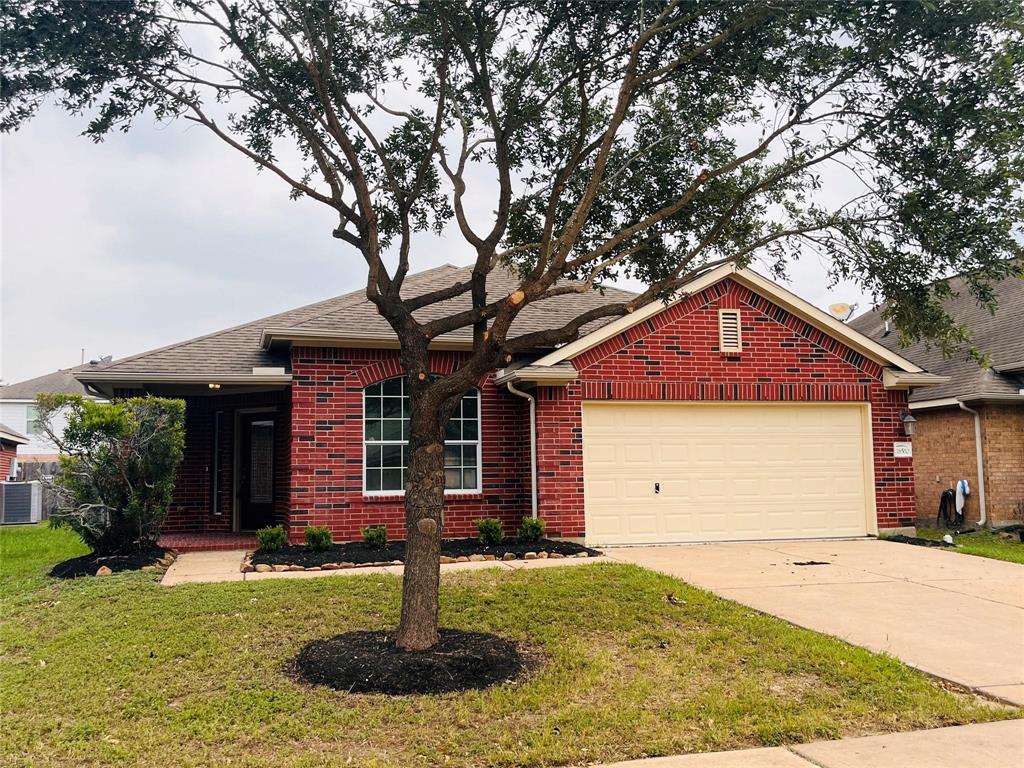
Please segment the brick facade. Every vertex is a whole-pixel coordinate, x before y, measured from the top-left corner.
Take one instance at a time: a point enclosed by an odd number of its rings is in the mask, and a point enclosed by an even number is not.
[[[5,480],[9,477],[12,463],[16,459],[17,453],[17,444],[5,442],[0,442],[0,480]]]
[[[995,522],[1024,519],[1024,407],[992,403],[983,405],[978,409],[981,414],[983,442],[983,459],[986,475],[986,503],[989,520]]]
[[[288,524],[290,462],[291,458],[290,393],[284,390],[239,395],[186,397],[186,414],[184,455],[179,469],[172,500],[163,531],[169,534],[192,532],[227,533],[233,530],[235,457],[234,450],[236,414],[247,409],[267,409],[267,418],[274,420],[274,438],[275,514],[279,523]],[[218,462],[214,462],[215,425],[218,421]],[[211,488],[216,483],[218,490],[216,501],[211,498]]]
[[[965,519],[969,524],[980,520],[980,505],[973,415],[958,408],[939,408],[914,411],[918,422],[915,438],[915,483],[918,521],[923,524],[935,525],[940,493],[945,489],[953,487],[960,478],[967,479],[973,491],[966,501]],[[992,523],[1022,519],[1024,511],[1024,407],[989,403],[972,403],[971,408],[981,415],[983,459],[985,470],[986,502],[988,521]]]
[[[403,374],[396,350],[294,348],[292,357],[293,397],[292,476],[290,490],[291,539],[301,540],[305,526],[320,525],[330,526],[336,540],[358,539],[362,526],[384,523],[391,538],[405,538],[404,508],[402,495],[370,496],[363,495],[363,390],[369,384]],[[481,382],[482,493],[449,493],[446,497],[444,532],[446,536],[476,535],[474,521],[482,517],[501,518],[508,532],[514,531],[529,508],[528,414],[525,401],[496,388],[492,374]],[[430,360],[431,370],[444,374],[458,365],[458,353],[437,353]]]
[[[727,279],[581,354],[573,361],[581,377],[566,389],[541,388],[538,401],[539,505],[552,530],[568,537],[584,536],[582,422],[582,400],[743,401],[786,401],[869,402],[871,407],[876,504],[879,529],[913,525],[914,501],[911,459],[893,458],[892,443],[907,441],[898,415],[906,406],[906,392],[884,390],[880,366],[736,282]],[[724,307],[741,309],[743,353],[725,356],[718,349],[718,309]]]
[[[915,502],[911,460],[892,457],[892,443],[906,441],[898,415],[906,406],[906,393],[883,389],[880,366],[732,280],[725,280],[580,355],[574,362],[581,375],[570,387],[540,387],[536,390],[539,506],[551,534],[574,538],[584,536],[582,429],[582,401],[598,399],[673,401],[795,401],[868,402],[871,408],[876,504],[880,529],[914,524]],[[402,374],[397,350],[294,347],[291,392],[189,398],[186,449],[167,531],[231,531],[235,413],[240,407],[276,407],[278,519],[289,525],[292,541],[300,541],[307,525],[327,525],[337,541],[355,539],[367,524],[386,524],[391,538],[405,537],[402,495],[375,496],[363,494],[363,390],[369,384]],[[497,387],[492,374],[481,381],[482,493],[448,494],[445,507],[445,536],[473,535],[476,518],[499,517],[510,532],[530,510],[528,403]],[[743,352],[727,356],[718,351],[718,308],[741,309]],[[210,497],[213,426],[221,418],[219,505],[221,515],[214,515]],[[460,352],[433,354],[431,368],[442,374],[458,365]]]

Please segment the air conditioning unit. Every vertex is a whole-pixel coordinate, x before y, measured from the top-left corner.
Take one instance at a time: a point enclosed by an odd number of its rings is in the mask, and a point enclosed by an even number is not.
[[[6,482],[0,483],[0,524],[20,524],[37,523],[42,520],[42,487],[40,481],[29,481],[27,482]]]

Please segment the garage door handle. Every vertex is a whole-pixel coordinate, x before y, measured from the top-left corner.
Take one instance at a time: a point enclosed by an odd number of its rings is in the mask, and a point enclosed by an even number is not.
[[[654,487],[655,494],[660,494],[660,482],[655,482]]]

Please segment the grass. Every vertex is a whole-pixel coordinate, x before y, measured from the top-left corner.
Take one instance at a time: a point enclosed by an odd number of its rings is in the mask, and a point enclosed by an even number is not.
[[[940,540],[945,534],[952,534],[957,547],[956,551],[972,555],[1007,561],[1024,565],[1024,545],[1014,534],[1012,539],[1005,539],[988,531],[979,531],[975,533],[960,535],[956,535],[954,531],[944,529],[918,528],[917,535],[922,538]]]
[[[399,579],[382,575],[160,587],[153,573],[129,573],[57,583],[41,575],[54,559],[78,554],[79,548],[57,532],[37,528],[0,531],[0,576],[8,589],[0,620],[0,765],[147,766],[171,760],[177,766],[243,765],[305,768],[330,765],[399,766],[535,766],[580,764],[666,754],[760,746],[1021,716],[949,690],[894,660],[782,622],[635,566],[605,564],[517,571],[493,569],[449,574],[444,580],[442,619],[444,625],[499,633],[527,645],[541,663],[526,681],[480,692],[397,698],[348,694],[301,685],[287,675],[289,662],[306,641],[351,629],[393,627],[398,618]]]

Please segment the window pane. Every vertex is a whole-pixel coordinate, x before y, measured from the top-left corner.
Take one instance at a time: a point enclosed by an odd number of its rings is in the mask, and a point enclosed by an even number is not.
[[[477,469],[465,469],[463,472],[463,489],[477,489]]]
[[[383,469],[381,475],[382,478],[381,485],[382,490],[395,491],[399,491],[404,490],[403,473],[402,469]]]
[[[445,469],[445,489],[461,489],[461,471],[457,469]]]
[[[457,440],[461,439],[460,425],[460,421],[455,419],[451,419],[446,426],[445,437],[446,440]]]
[[[384,395],[390,395],[401,396],[403,393],[403,381],[401,377],[390,379],[382,382],[382,391]]]
[[[410,423],[408,419],[401,421],[402,429],[401,433],[403,441],[408,441],[409,437],[410,429]]]
[[[369,468],[381,466],[381,447],[374,445],[366,445],[366,466]]]
[[[365,418],[380,418],[381,414],[381,399],[376,397],[367,397],[365,403]]]
[[[398,441],[403,440],[403,421],[398,419],[387,419],[382,422],[382,440],[393,440]]]
[[[402,418],[402,408],[403,398],[393,397],[385,397],[382,402],[383,404],[383,416],[386,418]]]
[[[367,396],[379,396],[381,393],[381,382],[371,384],[371,385],[367,387],[365,391]]]
[[[478,424],[476,420],[473,420],[466,420],[462,422],[463,429],[462,430],[462,439],[467,440],[478,440]]]
[[[445,446],[445,467],[456,467],[461,466],[462,460],[460,446]]]
[[[381,474],[380,470],[372,470],[368,469],[366,473],[366,491],[377,491],[381,490]]]
[[[382,462],[382,466],[386,468],[400,468],[404,466],[403,457],[403,446],[399,445],[387,445],[382,448],[381,454]]]
[[[476,466],[477,462],[476,460],[477,450],[476,445],[463,445],[463,466]]]
[[[365,428],[365,440],[380,440],[382,433],[381,420],[367,420]]]

